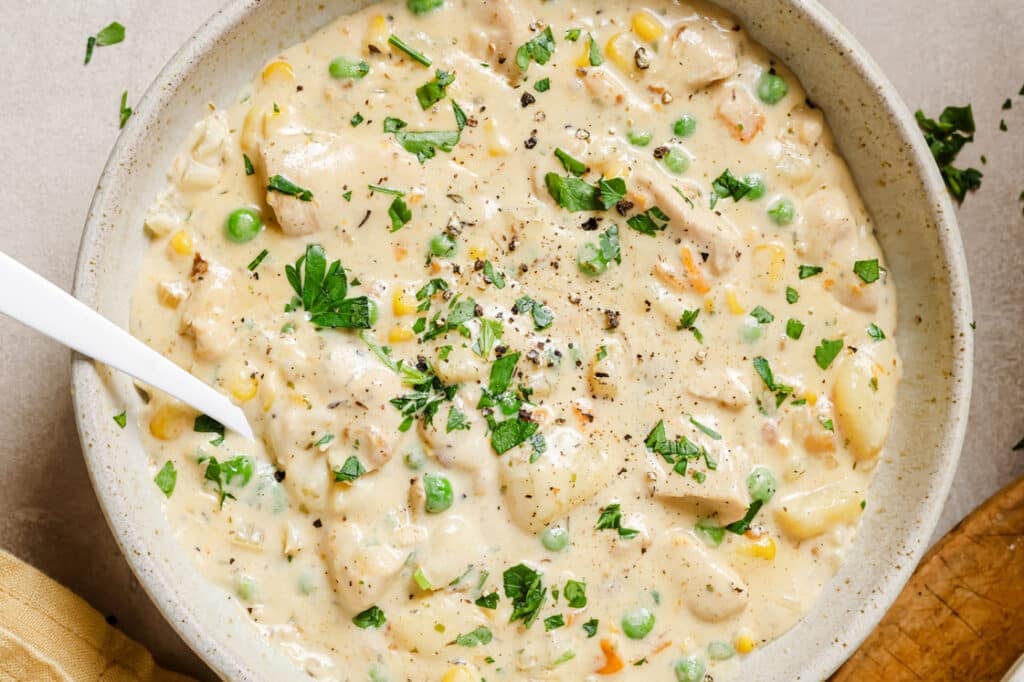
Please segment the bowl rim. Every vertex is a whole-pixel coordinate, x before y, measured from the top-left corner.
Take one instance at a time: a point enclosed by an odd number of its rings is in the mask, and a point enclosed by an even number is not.
[[[910,550],[880,585],[876,597],[864,606],[844,635],[845,646],[830,647],[821,653],[810,668],[801,672],[804,679],[824,679],[837,669],[869,635],[901,591],[928,546],[951,487],[963,445],[969,409],[973,370],[972,304],[964,249],[953,207],[938,170],[908,107],[871,55],[838,20],[816,0],[781,0],[810,21],[873,87],[910,152],[913,172],[921,179],[927,193],[943,263],[948,272],[952,331],[958,342],[951,356],[950,392],[946,401],[947,424],[944,442],[952,446],[936,460],[932,504],[925,506],[915,530],[905,539]],[[102,256],[104,207],[112,203],[118,170],[127,164],[132,150],[142,145],[162,112],[190,76],[197,62],[220,42],[220,38],[246,20],[266,0],[232,0],[205,20],[171,57],[148,86],[114,145],[100,176],[87,215],[78,252],[72,294],[88,305],[96,305],[99,278],[92,264]],[[93,360],[72,352],[72,390],[76,424],[89,476],[108,526],[133,573],[163,617],[192,650],[219,675],[234,679],[248,679],[259,675],[248,661],[236,660],[216,645],[216,636],[203,630],[192,614],[193,607],[172,598],[172,588],[151,553],[131,550],[146,541],[124,511],[123,500],[101,493],[103,448],[92,443],[88,433],[90,405],[81,398],[89,394],[86,384],[94,374]]]

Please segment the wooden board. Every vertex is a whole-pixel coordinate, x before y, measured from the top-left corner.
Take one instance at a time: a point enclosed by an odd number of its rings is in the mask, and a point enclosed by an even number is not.
[[[998,682],[1024,650],[1024,477],[997,493],[965,519],[927,553],[895,603],[874,632],[832,678],[832,682],[860,682],[945,681]]]

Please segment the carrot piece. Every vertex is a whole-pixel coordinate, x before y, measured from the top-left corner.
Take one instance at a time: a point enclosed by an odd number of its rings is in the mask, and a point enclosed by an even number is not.
[[[703,275],[698,268],[689,249],[685,247],[681,249],[681,256],[684,266],[688,273],[689,282],[694,291],[700,294],[704,294],[710,292],[710,287]]]
[[[614,674],[620,671],[624,668],[624,663],[615,648],[614,643],[611,639],[601,639],[600,646],[605,656],[606,661],[604,666],[595,671],[598,675],[609,675]]]

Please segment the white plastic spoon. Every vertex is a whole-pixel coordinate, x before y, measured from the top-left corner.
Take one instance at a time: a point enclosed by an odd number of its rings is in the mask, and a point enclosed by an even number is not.
[[[251,441],[255,437],[243,411],[223,395],[48,281],[0,251],[0,312],[83,354],[126,373],[177,398]]]

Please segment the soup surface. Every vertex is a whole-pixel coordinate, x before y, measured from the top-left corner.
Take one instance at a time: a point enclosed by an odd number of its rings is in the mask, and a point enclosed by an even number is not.
[[[182,548],[298,666],[314,677],[342,680],[696,680],[727,677],[743,656],[785,631],[809,608],[844,558],[866,503],[871,470],[885,441],[898,377],[894,289],[860,199],[823,119],[787,68],[747,37],[735,20],[711,6],[664,1],[410,0],[378,4],[344,17],[267,62],[247,87],[196,125],[145,221],[152,241],[133,300],[133,333],[241,403],[259,437],[252,444],[155,392],[140,415],[156,481]]]

